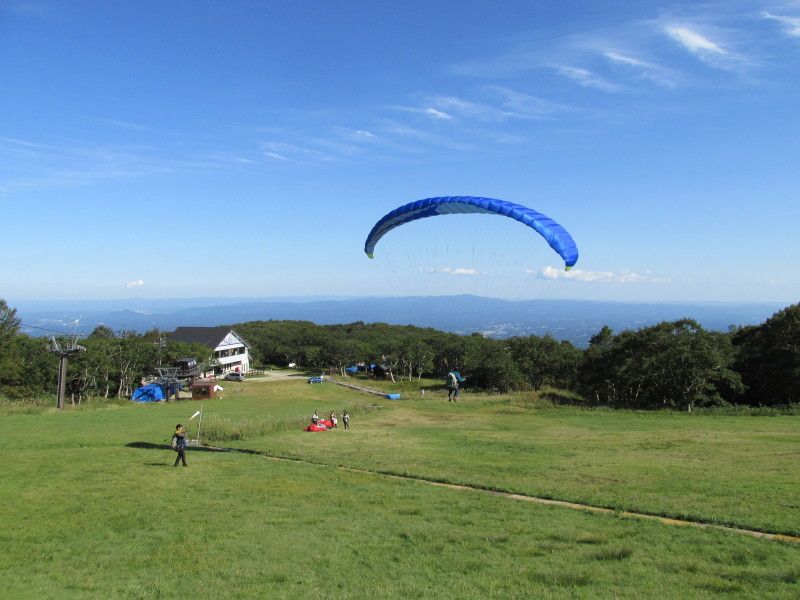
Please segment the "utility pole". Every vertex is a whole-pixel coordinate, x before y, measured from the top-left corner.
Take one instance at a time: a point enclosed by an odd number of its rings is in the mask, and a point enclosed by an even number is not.
[[[57,406],[58,410],[63,410],[64,404],[68,357],[78,352],[85,351],[86,348],[77,344],[77,335],[70,336],[68,345],[61,346],[53,335],[48,350],[59,356],[58,385]]]
[[[162,353],[164,349],[165,349],[167,345],[165,337],[163,333],[158,332],[158,341],[154,343],[158,350],[158,366],[161,367],[162,363]],[[158,331],[154,326],[154,330]]]

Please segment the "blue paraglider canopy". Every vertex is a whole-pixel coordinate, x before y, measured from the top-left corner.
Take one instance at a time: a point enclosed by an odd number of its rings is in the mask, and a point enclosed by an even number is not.
[[[578,250],[575,242],[569,233],[559,224],[547,216],[528,207],[501,200],[483,197],[461,196],[450,196],[428,198],[409,203],[388,213],[375,224],[365,241],[364,252],[372,259],[376,244],[381,238],[394,229],[416,220],[442,215],[465,214],[476,213],[503,216],[517,221],[535,231],[544,238],[551,248],[557,252],[565,262],[565,266],[568,271],[578,260]]]
[[[161,386],[154,384],[149,384],[136,389],[131,396],[131,400],[137,402],[157,402],[165,399],[164,391]]]

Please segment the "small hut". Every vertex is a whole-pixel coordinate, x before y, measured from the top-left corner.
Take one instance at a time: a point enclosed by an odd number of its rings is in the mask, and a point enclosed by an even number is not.
[[[195,400],[215,399],[218,386],[216,380],[208,380],[202,379],[200,380],[196,380],[192,383],[191,388],[192,399]]]

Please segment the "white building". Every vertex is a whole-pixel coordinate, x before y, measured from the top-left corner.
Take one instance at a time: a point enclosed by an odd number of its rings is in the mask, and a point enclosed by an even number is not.
[[[211,366],[214,375],[221,375],[233,371],[244,373],[250,370],[250,363],[249,346],[246,341],[233,330],[228,327],[179,327],[168,336],[169,341],[177,342],[198,343],[204,345],[213,351],[213,362]]]

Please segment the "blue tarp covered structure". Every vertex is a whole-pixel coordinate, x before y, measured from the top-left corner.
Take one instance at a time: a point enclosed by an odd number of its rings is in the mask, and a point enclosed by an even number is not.
[[[164,391],[161,386],[154,384],[149,384],[136,389],[131,396],[131,400],[137,402],[154,402],[161,401],[165,399]]]

